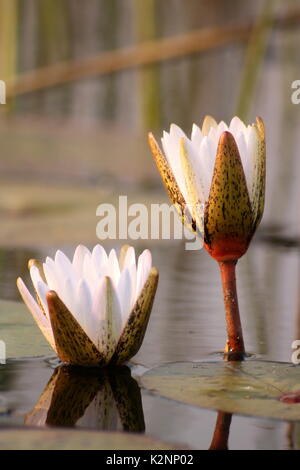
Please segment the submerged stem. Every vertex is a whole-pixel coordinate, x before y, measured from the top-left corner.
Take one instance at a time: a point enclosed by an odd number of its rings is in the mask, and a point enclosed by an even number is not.
[[[228,339],[227,340],[227,346],[225,351],[224,358],[231,361],[242,361],[245,356],[245,350],[241,324],[239,310],[236,286],[235,268],[238,261],[234,260],[228,261],[220,261],[219,263],[221,274],[224,298],[227,332]]]
[[[228,442],[231,422],[232,418],[232,414],[218,411],[217,419],[213,436],[212,441],[210,445],[209,450],[228,450]]]

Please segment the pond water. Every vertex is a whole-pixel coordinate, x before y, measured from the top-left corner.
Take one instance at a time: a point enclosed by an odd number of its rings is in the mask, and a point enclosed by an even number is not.
[[[134,377],[142,371],[164,363],[186,361],[221,360],[220,352],[226,343],[222,293],[217,265],[204,250],[197,251],[185,251],[182,243],[162,242],[151,247],[154,264],[160,269],[160,282],[150,322],[143,345],[131,366],[99,374],[84,374],[78,370],[60,367],[53,356],[29,358],[10,358],[5,365],[0,365],[0,426],[54,426],[104,430],[122,430],[143,433],[173,444],[198,449],[206,449],[210,446],[218,413],[155,396],[151,391],[140,389]],[[238,287],[240,306],[247,350],[256,357],[274,361],[291,362],[291,343],[296,339],[300,339],[299,298],[299,250],[297,246],[285,247],[279,244],[274,245],[257,238],[252,244],[247,254],[238,264]],[[300,448],[299,425],[276,420],[241,416],[232,416],[228,444],[230,449],[281,449]],[[42,258],[47,254],[53,254],[54,250],[44,248],[37,252],[26,250],[2,250],[0,257],[0,298],[10,300],[20,300],[15,287],[15,278],[20,275],[27,280],[26,263],[31,256]],[[21,341],[26,344],[28,330],[24,329]],[[31,349],[31,337],[28,336],[28,357]],[[0,331],[5,327],[0,318]],[[72,247],[65,247],[67,253],[72,251]],[[40,332],[36,329],[37,338]]]

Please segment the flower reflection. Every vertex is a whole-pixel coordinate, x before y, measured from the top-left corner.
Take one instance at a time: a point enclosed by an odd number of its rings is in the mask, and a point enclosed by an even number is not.
[[[230,430],[230,427],[232,419],[232,414],[226,413],[219,410],[217,417],[216,423],[212,440],[210,445],[209,450],[228,450],[228,442]]]
[[[59,366],[54,372],[35,406],[25,417],[25,424],[37,426],[61,426],[70,427],[74,426],[102,430],[122,430],[136,432],[143,432],[145,427],[140,389],[137,383],[131,376],[130,369],[125,366],[101,370],[97,369],[87,369],[71,366]]]

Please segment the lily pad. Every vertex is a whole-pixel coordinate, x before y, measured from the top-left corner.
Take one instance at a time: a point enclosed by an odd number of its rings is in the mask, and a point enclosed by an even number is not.
[[[280,419],[292,421],[300,419],[300,403],[284,403],[281,399],[284,394],[300,391],[300,367],[287,363],[280,363],[249,360],[241,363],[213,362],[191,363],[176,363],[164,365],[146,372],[140,379],[141,386],[158,395],[192,405],[221,411],[229,413]]]
[[[44,338],[31,316],[25,305],[20,302],[0,301],[0,340],[4,341],[6,346],[6,358],[25,357],[30,357],[48,355],[54,353]]]
[[[40,429],[36,430],[7,429],[0,431],[0,450],[84,450],[142,450],[185,449],[184,447],[180,447],[160,441],[149,436],[129,433],[113,432],[101,432],[74,430],[44,430]]]

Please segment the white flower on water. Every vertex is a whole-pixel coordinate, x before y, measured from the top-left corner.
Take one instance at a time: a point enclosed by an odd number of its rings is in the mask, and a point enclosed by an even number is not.
[[[232,118],[229,127],[223,120],[218,124],[213,117],[207,116],[204,120],[202,128],[193,123],[191,135],[189,139],[181,128],[175,124],[171,124],[169,133],[164,131],[162,139],[162,144],[164,152],[179,187],[185,200],[189,202],[189,190],[186,182],[185,173],[182,169],[182,162],[180,142],[183,138],[186,152],[195,175],[195,180],[200,200],[204,202],[208,200],[215,163],[219,141],[223,132],[228,131],[233,135],[237,145],[241,159],[247,183],[250,199],[251,201],[251,191],[253,184],[254,171],[256,159],[258,157],[260,137],[255,124],[246,126],[241,119],[236,116]]]
[[[152,266],[152,258],[149,250],[145,250],[136,261],[135,251],[133,247],[123,246],[119,258],[113,248],[108,255],[102,245],[96,245],[91,252],[86,246],[78,245],[71,261],[62,251],[57,251],[54,259],[48,257],[43,264],[33,260],[29,264],[30,274],[36,294],[37,302],[32,296],[22,280],[18,279],[17,284],[23,299],[44,335],[63,361],[79,364],[108,364],[111,360],[115,363],[122,363],[136,353],[140,346],[145,332],[157,285],[158,273]]]
[[[265,138],[264,124],[261,118],[256,118],[256,123],[246,126],[238,117],[234,116],[228,126],[222,120],[219,124],[210,115],[204,119],[201,129],[194,123],[190,138],[176,125],[172,124],[169,132],[163,132],[162,143],[163,151],[161,150],[152,133],[149,133],[149,144],[166,189],[184,224],[203,239],[205,248],[217,260],[237,259],[244,254],[262,217],[264,207],[266,163]]]

